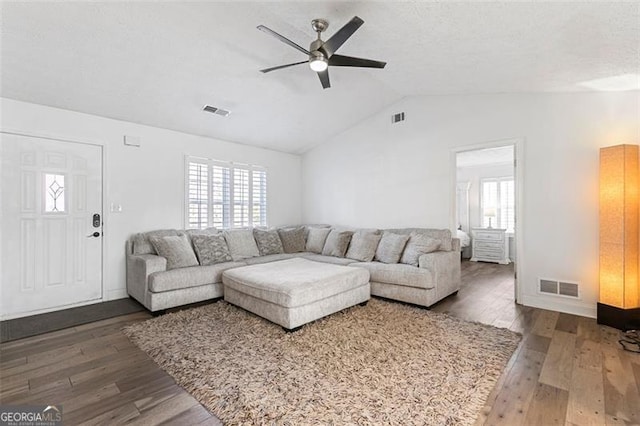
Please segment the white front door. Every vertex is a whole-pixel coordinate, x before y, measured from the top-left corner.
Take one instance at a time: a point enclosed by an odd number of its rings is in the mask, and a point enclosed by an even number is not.
[[[0,319],[20,317],[102,299],[102,150],[100,146],[0,133],[0,241]]]

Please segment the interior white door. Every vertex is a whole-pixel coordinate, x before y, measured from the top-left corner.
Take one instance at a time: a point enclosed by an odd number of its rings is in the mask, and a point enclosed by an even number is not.
[[[102,147],[93,145],[0,133],[0,191],[0,240],[0,319],[14,318],[48,311],[102,298]]]

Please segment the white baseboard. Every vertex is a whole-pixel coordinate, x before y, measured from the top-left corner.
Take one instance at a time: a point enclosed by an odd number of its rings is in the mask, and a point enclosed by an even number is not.
[[[104,301],[108,301],[126,298],[128,298],[128,294],[126,289],[122,288],[124,289],[116,289],[106,290],[105,294]]]
[[[557,300],[552,300],[546,296],[541,296],[523,295],[521,301],[523,305],[543,309],[555,311],[591,318],[596,318],[597,310],[596,306],[588,304],[573,301]]]

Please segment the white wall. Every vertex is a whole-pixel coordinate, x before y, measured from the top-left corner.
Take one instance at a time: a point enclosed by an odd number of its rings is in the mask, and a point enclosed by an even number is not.
[[[410,97],[382,111],[303,155],[303,221],[379,228],[410,226],[449,228],[452,205],[451,152],[453,148],[496,140],[524,138],[524,181],[522,223],[522,252],[518,253],[522,274],[520,282],[524,304],[595,317],[598,283],[598,151],[600,147],[624,143],[640,143],[640,92],[536,94]],[[575,281],[581,283],[582,299],[578,301],[536,294],[537,277]],[[390,115],[403,110],[407,121],[392,125]]]
[[[79,113],[1,98],[0,102],[1,112],[0,130],[26,133],[87,142],[102,145],[105,157],[104,232],[104,294],[106,300],[126,297],[124,248],[126,239],[133,233],[161,228],[183,228],[184,202],[184,156],[191,155],[260,165],[268,168],[268,223],[273,226],[301,222],[301,160],[298,156],[197,136]],[[139,136],[142,144],[140,149],[123,145],[123,135]],[[109,213],[110,203],[122,205],[122,213]],[[212,116],[212,127],[218,118]]]

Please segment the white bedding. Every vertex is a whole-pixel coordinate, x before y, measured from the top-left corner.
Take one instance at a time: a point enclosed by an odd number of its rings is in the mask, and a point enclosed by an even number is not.
[[[461,247],[462,248],[469,246],[471,241],[470,237],[467,233],[463,231],[458,229],[457,231],[457,235],[456,237],[460,239]]]

